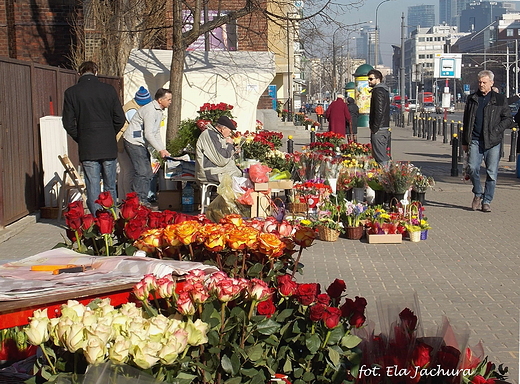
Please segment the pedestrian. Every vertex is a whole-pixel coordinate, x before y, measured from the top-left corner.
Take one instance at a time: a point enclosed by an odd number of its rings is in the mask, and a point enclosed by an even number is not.
[[[128,127],[130,121],[137,111],[139,109],[152,101],[152,97],[147,89],[141,86],[135,94],[134,97],[123,106],[123,110],[127,121],[116,137],[118,145],[118,154],[117,158],[119,167],[117,177],[117,188],[118,196],[120,200],[124,199],[132,190],[132,183],[135,172],[131,161],[124,147],[124,141],[122,136]]]
[[[337,94],[337,99],[330,104],[325,113],[325,117],[326,117],[329,123],[329,131],[334,132],[341,135],[345,138],[346,131],[346,127],[347,123],[350,123],[351,118],[348,107],[344,100],[344,96],[341,94]]]
[[[387,150],[390,139],[390,133],[389,129],[390,121],[390,100],[389,89],[383,82],[383,75],[379,70],[373,69],[368,72],[368,83],[371,88],[371,94],[369,120],[369,125],[371,133],[370,139],[372,150],[372,155],[377,163],[383,166],[387,164],[390,159]]]
[[[152,169],[150,155],[148,148],[150,146],[158,152],[161,159],[171,155],[166,149],[160,134],[160,130],[163,119],[163,111],[170,106],[172,99],[172,91],[168,89],[160,88],[156,92],[153,101],[137,110],[130,122],[128,127],[123,136],[125,149],[130,158],[135,171],[132,186],[132,191],[136,192],[140,201],[143,205],[149,206],[148,197],[151,181],[154,175]]]
[[[236,126],[230,118],[226,116],[221,116],[218,120],[215,127],[210,126],[202,132],[197,141],[196,146],[196,176],[198,181],[203,182],[207,182],[220,183],[223,175],[226,174],[237,177],[241,176],[242,172],[235,164],[235,155],[237,152],[233,143],[232,132],[236,130]]]
[[[357,123],[359,115],[359,108],[352,97],[347,97],[347,105],[351,117],[350,124],[347,124],[347,133],[348,141],[352,141],[357,142],[357,138],[358,128]]]
[[[117,155],[117,149],[116,136],[125,123],[125,117],[118,94],[113,86],[100,82],[97,77],[98,69],[97,64],[91,61],[86,61],[80,65],[79,70],[80,77],[77,84],[70,87],[64,92],[64,102],[62,118],[64,128],[68,133],[78,144],[79,156],[83,169],[87,193],[87,206],[90,212],[95,215],[97,210],[102,207],[95,203],[101,192],[101,181],[103,181],[103,189],[111,194],[113,201],[117,201],[116,185]]]
[[[317,116],[318,123],[322,126],[323,122],[324,109],[322,104],[318,104],[316,108],[315,107],[315,112]]]
[[[504,131],[512,126],[513,122],[510,109],[505,96],[492,90],[494,82],[494,73],[489,70],[483,70],[478,73],[478,91],[468,96],[465,106],[463,118],[462,149],[468,152],[468,173],[473,186],[472,191],[474,195],[471,206],[474,211],[480,208],[484,212],[491,212],[490,205],[493,199],[496,183],[501,152],[501,147]],[[483,191],[480,179],[480,169],[483,160],[486,168],[486,179]]]

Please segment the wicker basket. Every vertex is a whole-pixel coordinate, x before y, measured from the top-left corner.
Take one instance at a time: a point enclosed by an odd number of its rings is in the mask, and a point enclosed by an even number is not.
[[[334,242],[338,240],[340,233],[339,231],[323,226],[318,226],[317,229],[318,229],[319,239],[323,241]]]
[[[289,212],[294,213],[307,213],[308,211],[308,204],[306,203],[297,202],[295,203],[289,203],[288,206]]]

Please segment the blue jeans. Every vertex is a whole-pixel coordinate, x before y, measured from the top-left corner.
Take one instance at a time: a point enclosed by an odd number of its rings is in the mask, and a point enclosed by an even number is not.
[[[500,159],[500,143],[491,148],[485,150],[478,140],[472,140],[469,149],[469,159],[468,157],[469,173],[470,179],[473,185],[472,191],[476,197],[482,197],[482,204],[490,204],[493,199],[498,172],[498,167]],[[484,161],[487,173],[484,190],[483,192],[480,180],[480,168],[483,159]]]
[[[153,177],[154,176],[152,171],[150,157],[147,147],[131,144],[125,140],[124,142],[125,148],[132,162],[135,172],[132,184],[132,190],[137,193],[141,203],[147,203],[148,195],[150,188],[150,184]]]
[[[102,208],[101,206],[95,203],[101,192],[101,180],[103,180],[103,190],[110,192],[115,203],[117,201],[116,186],[116,181],[117,163],[116,158],[112,160],[107,160],[85,161],[82,162],[87,192],[87,205],[90,212],[95,215],[97,210]]]

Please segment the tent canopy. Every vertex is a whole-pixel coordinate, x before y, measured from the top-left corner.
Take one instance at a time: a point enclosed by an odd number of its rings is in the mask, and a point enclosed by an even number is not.
[[[198,117],[197,112],[204,103],[218,103],[223,102],[234,106],[232,113],[240,131],[254,131],[256,123],[256,110],[259,99],[275,76],[275,67],[274,54],[269,52],[260,52],[240,51],[236,52],[222,51],[194,51],[186,53],[183,82],[182,119]],[[169,88],[169,80],[172,51],[164,50],[133,50],[126,65],[124,77],[124,103],[133,98],[140,86],[147,88],[152,96],[159,87]]]

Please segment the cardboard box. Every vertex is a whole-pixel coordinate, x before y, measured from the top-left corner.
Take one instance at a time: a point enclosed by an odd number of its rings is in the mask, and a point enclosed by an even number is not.
[[[367,234],[368,242],[368,243],[373,244],[401,244],[402,242],[402,235],[400,234]]]
[[[158,206],[159,210],[163,210],[180,211],[182,208],[182,190],[166,190],[164,191],[159,191],[157,199],[158,199]]]
[[[267,183],[254,183],[254,190],[257,191],[267,191],[270,187],[269,188],[269,183],[265,182]]]
[[[284,180],[271,181],[268,183],[270,189],[279,189],[281,190],[292,189],[294,184],[292,180],[288,179],[284,179]]]
[[[253,204],[251,207],[251,218],[259,217],[264,218],[270,215],[271,211],[270,203],[268,197],[264,193],[258,192],[252,192],[251,195],[253,199]]]

